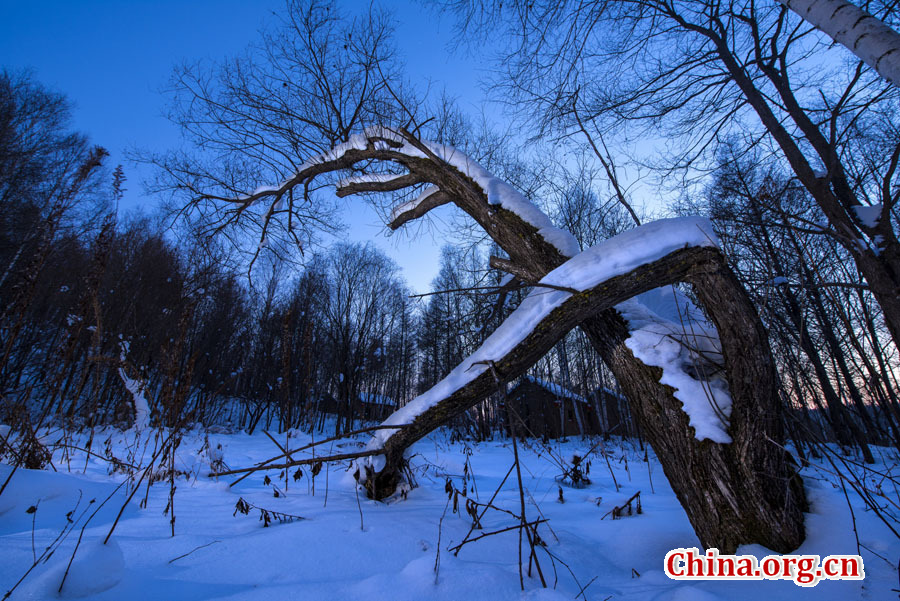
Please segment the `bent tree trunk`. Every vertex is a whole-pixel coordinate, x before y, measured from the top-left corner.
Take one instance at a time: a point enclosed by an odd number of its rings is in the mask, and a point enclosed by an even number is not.
[[[506,382],[522,374],[545,353],[576,323],[580,323],[592,344],[615,373],[647,440],[653,447],[672,486],[703,545],[733,554],[738,545],[754,542],[784,553],[796,548],[804,538],[802,513],[806,507],[804,489],[789,453],[780,445],[784,439],[781,408],[777,396],[774,366],[768,349],[766,334],[747,295],[717,250],[710,248],[686,248],[576,295],[541,321],[540,326],[509,353],[494,360],[494,368]],[[625,344],[630,334],[625,320],[612,306],[643,291],[679,281],[691,282],[720,332],[733,402],[729,432],[733,442],[726,444],[698,440],[680,401],[674,397],[674,388],[660,383],[662,369],[642,363]],[[498,390],[491,371],[484,371],[479,377],[416,416],[409,426],[389,436],[383,443],[385,465],[364,483],[372,498],[385,498],[396,490],[404,453],[413,443]]]
[[[370,497],[382,498],[394,493],[399,482],[404,453],[418,439],[498,390],[492,371],[505,381],[519,376],[570,329],[580,324],[619,382],[642,429],[660,461],[702,544],[730,554],[741,544],[757,543],[783,553],[797,548],[804,538],[802,514],[806,507],[804,491],[790,454],[783,449],[782,411],[777,392],[775,371],[766,333],[753,306],[718,249],[702,242],[656,256],[584,288],[553,291],[564,296],[510,349],[471,357],[453,372],[474,372],[456,387],[440,383],[422,396],[431,395],[428,403],[413,402],[390,417],[384,424],[405,424],[400,430],[385,431],[374,444],[384,452],[369,469],[365,484]],[[387,164],[406,172],[398,176],[354,177],[339,184],[338,195],[401,190],[417,184],[433,184],[418,200],[397,208],[390,224],[393,229],[428,212],[431,208],[451,201],[474,219],[510,257],[491,261],[524,282],[535,283],[575,254],[565,237],[538,209],[457,150],[421,141],[402,129],[375,128],[315,160],[285,184],[237,201],[246,202],[267,198],[276,203],[296,186],[308,187],[311,180],[322,173]],[[673,388],[661,383],[662,369],[642,363],[626,345],[630,334],[626,320],[613,306],[647,290],[677,282],[689,282],[718,330],[732,402],[728,444],[698,439]]]
[[[696,438],[681,403],[673,395],[673,388],[659,383],[663,370],[641,363],[624,343],[629,334],[625,321],[612,310],[581,324],[593,345],[613,371],[646,438],[656,454],[671,485],[703,545],[731,554],[741,544],[755,542],[782,553],[795,549],[805,537],[802,512],[806,509],[805,493],[792,458],[782,445],[784,440],[782,409],[777,394],[774,366],[765,333],[753,305],[720,254],[703,269],[694,270],[687,279],[716,326],[722,346],[733,403],[729,431],[732,441],[729,445]]]

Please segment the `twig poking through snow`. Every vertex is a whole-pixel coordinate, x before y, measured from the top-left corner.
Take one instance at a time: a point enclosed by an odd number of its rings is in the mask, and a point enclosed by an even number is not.
[[[208,543],[196,547],[190,551],[182,555],[175,557],[167,562],[169,565],[178,560],[186,557],[199,550],[203,548],[208,547],[214,544],[223,542],[220,540],[215,540]]]

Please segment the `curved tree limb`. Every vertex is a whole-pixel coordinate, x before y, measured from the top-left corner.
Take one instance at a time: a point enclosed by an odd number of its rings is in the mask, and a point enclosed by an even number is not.
[[[452,202],[451,197],[435,187],[431,187],[414,200],[409,203],[405,203],[395,208],[392,212],[388,228],[395,230],[409,222],[423,216],[436,207]]]
[[[684,280],[705,270],[712,270],[724,260],[716,247],[689,247],[672,252],[620,275],[607,279],[592,287],[574,294],[566,291],[536,292],[531,295],[554,295],[559,304],[553,308],[553,300],[545,300],[549,306],[542,317],[522,339],[500,356],[489,356],[491,336],[483,346],[422,397],[434,391],[447,391],[430,402],[431,406],[414,415],[411,421],[404,423],[405,414],[401,409],[381,425],[404,425],[403,429],[393,432],[386,430],[381,447],[386,461],[373,478],[366,481],[367,491],[375,498],[384,498],[396,490],[398,471],[394,468],[400,464],[404,451],[415,442],[449,420],[479,403],[498,390],[498,386],[490,370],[485,367],[486,360],[491,362],[504,383],[522,375],[572,329],[587,319],[637,295],[660,286]],[[479,372],[474,376],[466,377],[466,372]]]
[[[526,337],[500,356],[480,358],[494,360],[504,379],[522,373],[573,326],[580,325],[624,390],[634,413],[704,546],[731,553],[741,544],[758,543],[783,553],[795,549],[804,539],[802,512],[806,509],[804,491],[789,454],[768,440],[783,441],[781,411],[773,362],[764,329],[752,304],[717,249],[691,248],[671,252],[595,285],[591,289],[565,297]],[[454,149],[420,141],[404,130],[380,127],[352,137],[349,142],[307,163],[293,178],[278,187],[262,190],[234,202],[250,202],[268,198],[275,202],[299,184],[307,191],[317,176],[336,171],[399,168],[416,177],[414,181],[437,186],[443,195],[474,219],[510,257],[504,266],[529,274],[531,282],[554,270],[578,252],[571,235],[552,226],[550,219],[509,186]],[[674,388],[662,383],[663,370],[643,363],[627,345],[630,333],[627,321],[613,305],[640,292],[678,281],[689,282],[719,331],[732,403],[731,445],[696,439]],[[444,392],[405,428],[376,443],[385,461],[366,475],[369,494],[379,498],[394,492],[406,448],[436,426],[487,396],[497,385],[481,371],[458,386]],[[397,226],[434,208],[428,204],[398,211],[406,217]],[[396,414],[385,424],[408,421]],[[546,295],[569,295],[554,289]]]

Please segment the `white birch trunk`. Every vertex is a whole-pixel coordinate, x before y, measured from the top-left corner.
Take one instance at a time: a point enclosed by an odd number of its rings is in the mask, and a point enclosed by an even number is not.
[[[900,87],[900,34],[880,20],[847,0],[779,0],[782,4],[796,13],[815,27],[845,47],[894,85]]]

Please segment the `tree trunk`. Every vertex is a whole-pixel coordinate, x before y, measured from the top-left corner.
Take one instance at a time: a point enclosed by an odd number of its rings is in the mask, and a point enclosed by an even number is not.
[[[849,50],[895,86],[900,86],[900,34],[874,16],[847,0],[778,0],[784,5],[799,15],[815,27]]]
[[[783,553],[797,548],[804,538],[802,513],[806,508],[804,489],[792,458],[783,447],[783,410],[777,395],[777,383],[767,338],[754,308],[742,287],[720,257],[718,268],[691,277],[695,292],[717,327],[727,367],[728,381],[733,401],[729,432],[733,441],[729,445],[697,440],[680,402],[673,395],[673,388],[659,383],[663,370],[640,363],[624,343],[629,334],[623,319],[612,311],[586,321],[581,325],[616,376],[643,433],[657,455],[669,481],[705,548],[716,547],[723,553],[733,553],[738,545],[754,542]]]

